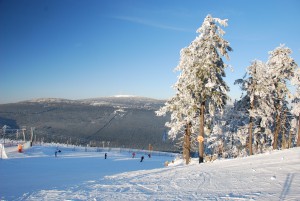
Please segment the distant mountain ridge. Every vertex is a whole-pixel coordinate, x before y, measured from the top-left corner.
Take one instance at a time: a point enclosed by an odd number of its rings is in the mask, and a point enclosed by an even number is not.
[[[27,136],[31,127],[35,127],[36,131],[37,140],[42,140],[46,142],[58,142],[97,146],[102,146],[103,142],[107,142],[109,146],[147,149],[149,144],[153,145],[154,149],[167,151],[174,150],[173,142],[169,141],[163,141],[163,136],[166,131],[165,122],[169,120],[169,116],[163,117],[157,117],[155,113],[166,101],[143,97],[129,96],[119,96],[117,97],[106,97],[76,100],[72,100],[56,98],[42,98],[7,104],[0,104],[0,124],[1,128],[5,125],[15,128],[27,127]],[[10,133],[11,137],[16,136],[16,134]]]
[[[20,103],[57,103],[78,104],[83,104],[95,106],[106,105],[108,105],[116,107],[128,107],[135,108],[140,107],[151,108],[156,109],[163,104],[164,104],[165,100],[161,100],[150,98],[137,96],[123,95],[115,95],[117,96],[107,97],[92,98],[86,99],[82,99],[74,100],[58,98],[41,98],[28,100],[19,102]]]

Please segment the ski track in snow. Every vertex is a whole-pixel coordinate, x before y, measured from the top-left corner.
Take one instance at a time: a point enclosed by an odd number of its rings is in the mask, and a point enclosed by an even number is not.
[[[300,147],[288,150],[280,151],[243,158],[222,160],[218,160],[212,163],[197,164],[196,160],[187,166],[182,164],[154,169],[125,172],[96,178],[87,180],[78,184],[71,185],[58,189],[46,189],[24,194],[16,200],[121,200],[226,200],[300,200]],[[88,156],[88,153],[82,153],[83,157]]]

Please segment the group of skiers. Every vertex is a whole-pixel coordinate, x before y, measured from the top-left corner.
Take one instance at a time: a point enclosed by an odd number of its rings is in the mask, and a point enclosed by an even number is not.
[[[132,158],[135,158],[136,153],[134,151],[132,154]],[[143,162],[144,158],[144,157],[142,154],[140,162]],[[107,153],[105,153],[104,158],[107,159]],[[148,157],[151,158],[151,154],[148,154]]]
[[[61,151],[60,149],[59,151],[58,147],[55,152],[55,157],[57,157],[57,154],[62,152]],[[134,151],[132,154],[132,158],[135,158],[136,153]],[[140,162],[143,162],[144,158],[144,157],[142,154]],[[104,155],[105,160],[106,158],[107,160],[107,156],[108,156],[106,152]],[[151,154],[149,152],[148,157],[151,158]]]
[[[135,158],[136,153],[134,151],[132,154],[132,158]],[[144,156],[142,154],[140,162],[143,162],[144,158]],[[149,152],[148,157],[151,158],[151,154]]]

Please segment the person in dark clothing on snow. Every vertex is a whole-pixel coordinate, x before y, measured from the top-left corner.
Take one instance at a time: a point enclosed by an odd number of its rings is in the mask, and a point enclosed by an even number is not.
[[[144,160],[144,155],[143,157],[142,155],[140,163],[141,162]]]
[[[57,157],[57,154],[62,152],[61,151],[60,149],[59,151],[58,147],[55,152],[55,157]]]
[[[105,153],[105,159],[107,159],[107,153]]]

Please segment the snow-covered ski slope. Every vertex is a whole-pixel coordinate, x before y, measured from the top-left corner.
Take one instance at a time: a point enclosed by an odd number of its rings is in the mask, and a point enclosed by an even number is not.
[[[130,152],[108,152],[108,159],[104,160],[104,152],[85,152],[84,150],[74,151],[70,149],[63,149],[56,159],[54,155],[55,147],[40,147],[29,148],[24,154],[8,153],[9,159],[0,160],[0,199],[5,200],[123,200],[300,200],[300,147],[281,151],[273,151],[269,153],[244,158],[220,160],[211,163],[197,164],[196,160],[190,165],[185,165],[178,159],[172,166],[164,167],[163,165],[166,160],[171,161],[174,157],[166,156],[154,156],[150,158],[145,154],[145,159],[141,164],[140,157],[142,153],[138,153],[134,160]]]

